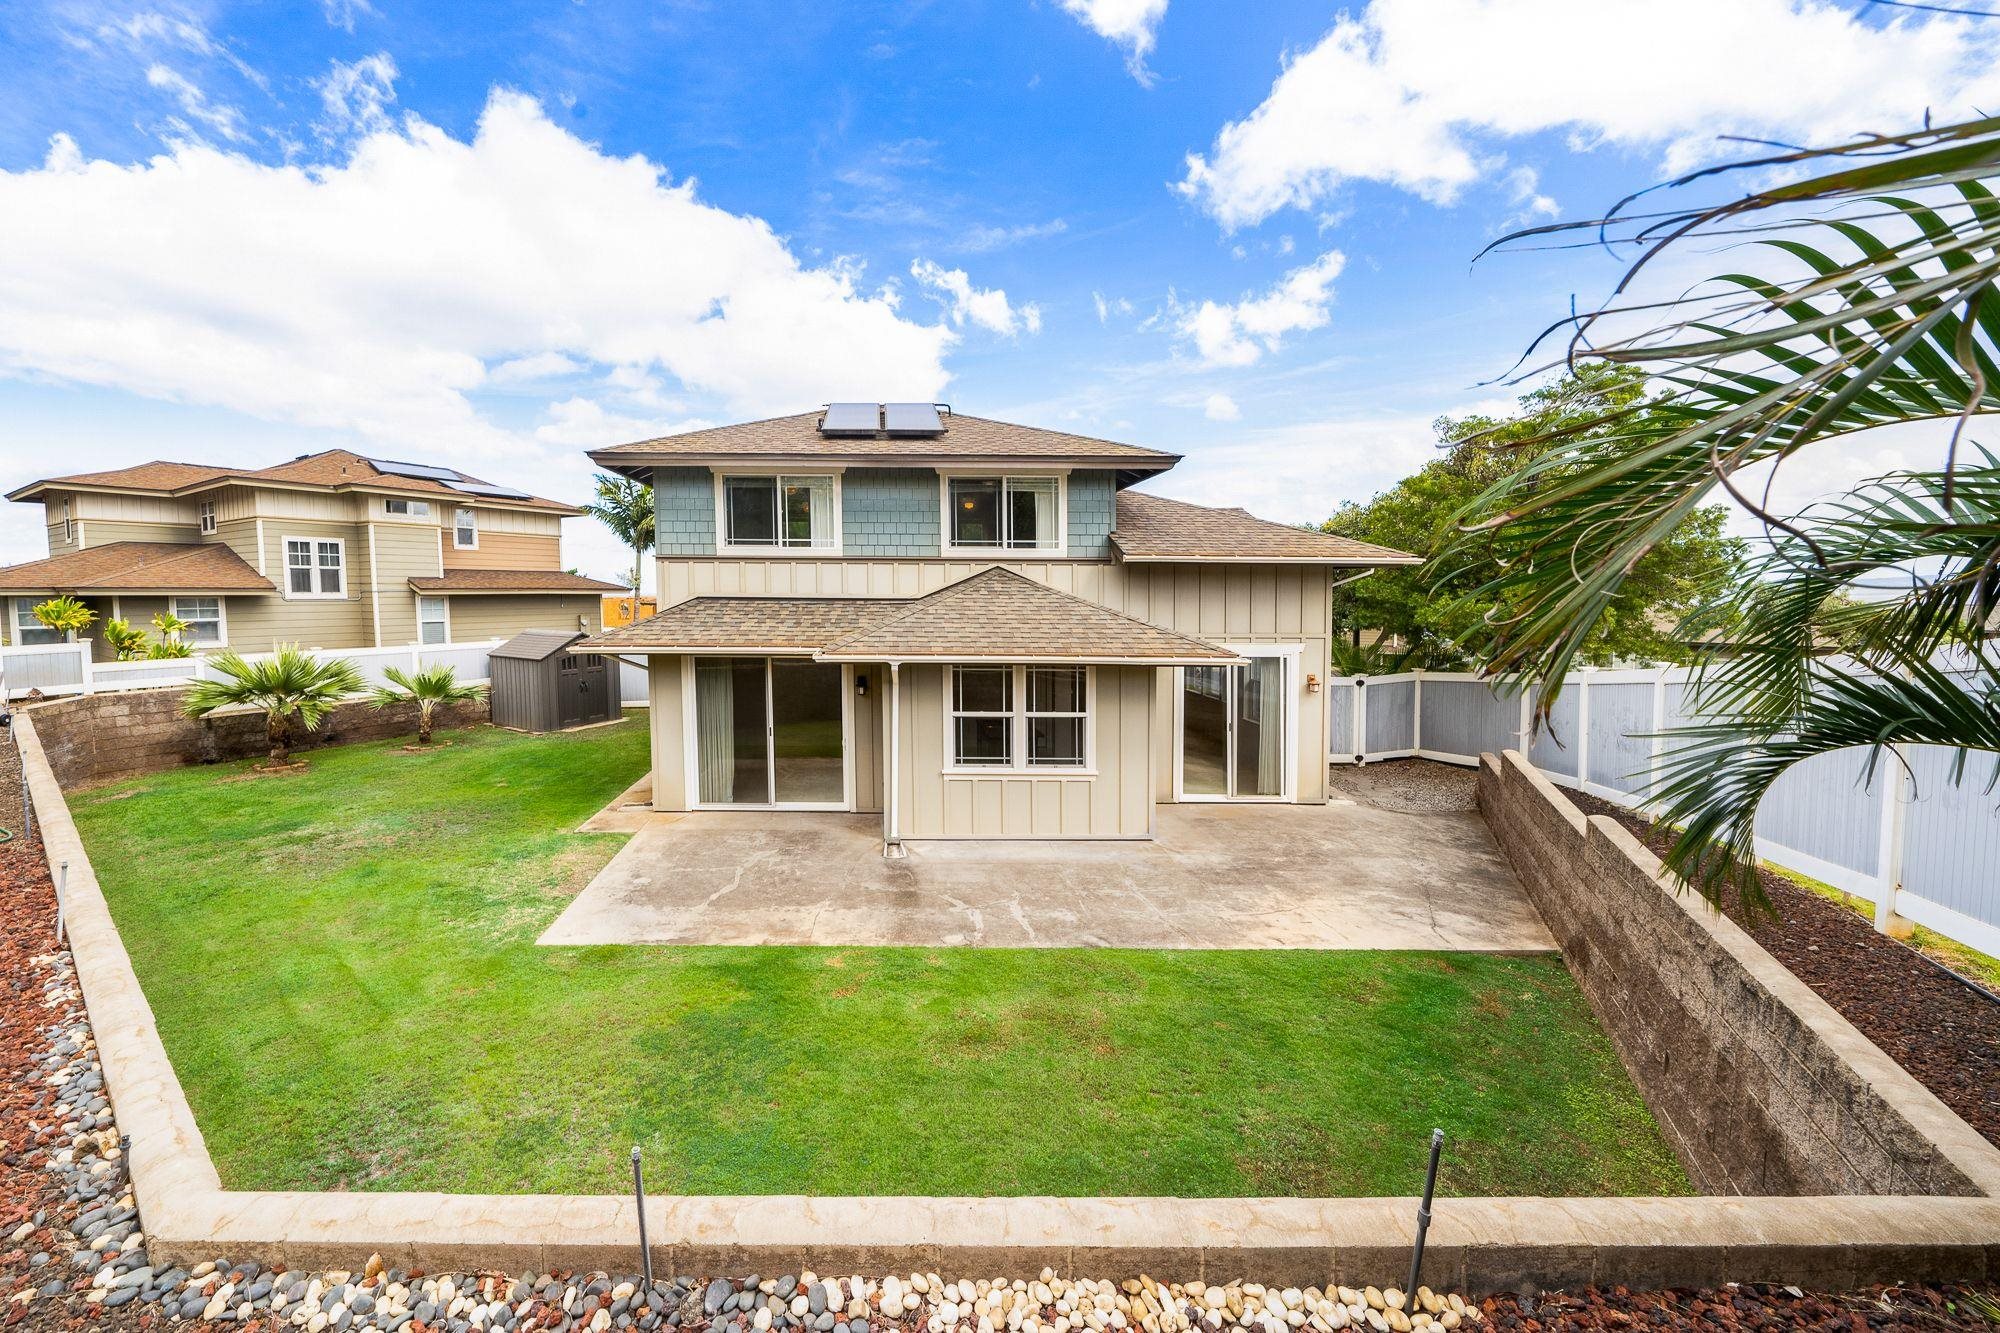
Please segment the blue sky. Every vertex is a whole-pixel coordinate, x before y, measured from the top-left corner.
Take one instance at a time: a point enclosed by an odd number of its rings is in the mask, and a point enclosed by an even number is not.
[[[1994,103],[1999,27],[1916,11],[1794,0],[1377,0],[1367,5],[1121,0],[966,0],[960,3],[416,4],[390,0],[102,4],[17,1],[0,9],[0,483],[151,458],[264,463],[328,445],[451,462],[493,479],[577,499],[589,479],[583,448],[700,424],[803,409],[828,399],[938,395],[963,410],[1179,450],[1189,458],[1158,490],[1298,521],[1368,495],[1424,461],[1431,419],[1510,397],[1494,384],[1540,327],[1603,293],[1619,266],[1590,250],[1470,260],[1508,227],[1590,215],[1628,191],[1721,153],[1720,134],[1828,138]],[[35,514],[0,513],[0,562],[42,553]],[[593,573],[618,569],[615,546],[572,523],[569,558]]]

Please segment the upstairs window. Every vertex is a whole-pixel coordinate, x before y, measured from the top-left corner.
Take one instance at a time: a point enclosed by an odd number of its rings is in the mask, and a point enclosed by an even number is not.
[[[287,576],[287,595],[291,598],[344,597],[344,541],[337,539],[287,537],[285,541]]]
[[[221,599],[213,596],[205,597],[176,597],[171,600],[171,613],[188,625],[187,642],[199,646],[216,646],[226,642]]]
[[[836,543],[834,476],[724,476],[721,485],[722,530],[724,547],[759,549],[832,549]]]
[[[384,509],[386,514],[414,517],[428,517],[431,511],[427,501],[398,498],[389,498],[384,500]]]
[[[217,507],[215,501],[203,501],[198,505],[199,529],[202,534],[209,535],[217,532]]]
[[[63,537],[64,543],[73,543],[75,538],[71,499],[65,498],[61,506]]]
[[[455,547],[461,549],[475,549],[478,544],[478,535],[475,511],[469,507],[458,507],[455,512],[453,529]]]
[[[1058,551],[1064,546],[1062,527],[1062,479],[1058,477],[950,477],[946,484],[948,546],[970,550],[1025,550]]]

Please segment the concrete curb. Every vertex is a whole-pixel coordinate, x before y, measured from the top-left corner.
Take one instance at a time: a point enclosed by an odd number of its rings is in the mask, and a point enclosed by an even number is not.
[[[17,714],[18,743],[51,865],[70,864],[66,904],[75,961],[118,1122],[131,1141],[129,1167],[155,1261],[190,1262],[222,1256],[301,1268],[355,1267],[372,1252],[399,1266],[435,1271],[637,1268],[637,1214],[623,1197],[241,1192],[222,1189],[31,720]],[[1046,1265],[1070,1274],[1303,1283],[1400,1281],[1413,1237],[1415,1199],[856,1198],[687,1196],[648,1199],[647,1222],[657,1271],[933,1271],[1029,1277]],[[1712,1285],[1725,1280],[1786,1282],[1826,1289],[1889,1281],[1980,1280],[2000,1272],[2000,1198],[1908,1196],[1783,1198],[1446,1199],[1437,1204],[1424,1275],[1431,1284],[1474,1292],[1627,1283],[1635,1286]]]

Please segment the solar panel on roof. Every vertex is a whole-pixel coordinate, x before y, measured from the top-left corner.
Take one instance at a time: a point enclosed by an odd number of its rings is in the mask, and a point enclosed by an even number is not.
[[[884,406],[885,430],[892,435],[936,435],[942,433],[943,427],[937,408],[932,402],[916,403],[889,403]]]
[[[532,498],[528,493],[513,488],[485,483],[464,481],[453,481],[449,483],[454,489],[467,493],[498,498],[512,498],[525,499]]]
[[[454,470],[432,465],[391,460],[369,459],[370,464],[383,474],[423,479],[451,482],[459,480],[460,474]]]
[[[821,424],[821,433],[828,435],[846,435],[873,434],[880,429],[880,410],[877,403],[830,403]]]

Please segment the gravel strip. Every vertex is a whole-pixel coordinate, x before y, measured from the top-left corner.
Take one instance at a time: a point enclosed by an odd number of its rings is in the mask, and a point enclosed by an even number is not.
[[[2000,1146],[2000,1008],[1912,948],[1875,931],[1869,920],[1764,868],[1759,879],[1778,916],[1751,916],[1734,900],[1725,907],[1726,915],[1992,1143]],[[1663,855],[1669,838],[1643,817],[1582,793],[1566,792],[1584,813],[1611,816]]]
[[[1392,812],[1418,814],[1463,812],[1476,810],[1477,769],[1419,758],[1376,761],[1365,765],[1337,764],[1330,767],[1330,788],[1333,795]]]

